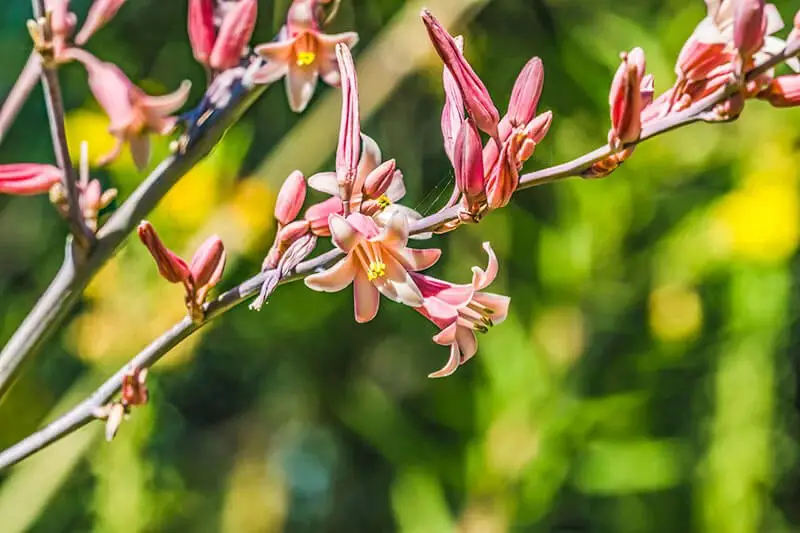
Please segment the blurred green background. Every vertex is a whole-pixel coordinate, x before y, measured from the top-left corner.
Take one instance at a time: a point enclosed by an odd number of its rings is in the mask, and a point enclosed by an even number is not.
[[[478,356],[447,380],[425,379],[447,359],[447,350],[429,341],[436,329],[412,310],[385,302],[376,320],[366,326],[354,323],[350,290],[333,295],[310,292],[300,283],[281,288],[260,314],[241,306],[206,328],[158,364],[150,378],[151,404],[135,410],[112,444],[102,441],[102,424],[93,424],[0,476],[0,532],[451,532],[688,532],[739,533],[800,531],[800,467],[797,396],[800,301],[798,246],[798,168],[800,113],[752,101],[736,124],[693,126],[648,142],[608,180],[573,180],[522,192],[508,208],[435,241],[445,254],[433,273],[461,283],[469,280],[469,265],[486,263],[479,243],[490,239],[501,260],[501,278],[493,289],[513,296],[510,318],[481,339]],[[422,4],[467,38],[467,54],[503,110],[518,70],[531,55],[543,57],[546,73],[541,109],[553,109],[555,124],[528,168],[538,168],[573,158],[604,143],[608,126],[607,91],[621,51],[642,45],[659,91],[671,85],[674,57],[706,10],[701,0],[428,0],[345,0],[331,31],[355,29],[365,130],[405,172],[411,206],[429,213],[448,195],[452,174],[440,140],[441,68],[416,17]],[[231,253],[223,290],[257,271],[274,233],[271,212],[277,188],[289,171],[331,169],[338,127],[339,93],[323,87],[304,116],[292,115],[279,84],[269,90],[208,159],[182,180],[150,217],[169,246],[186,253],[211,232],[222,235]],[[181,289],[162,282],[143,247],[133,240],[99,274],[65,328],[29,366],[0,407],[0,447],[7,447],[68,408],[183,314]],[[194,81],[193,103],[202,95],[203,71],[192,59],[185,28],[186,1],[131,0],[87,48],[153,93],[175,89],[184,77]],[[60,265],[65,229],[45,198],[0,198],[0,344],[9,338]],[[85,138],[95,160],[111,146],[106,119],[88,93],[83,68],[71,64],[61,70],[73,153]],[[53,161],[41,92],[38,88],[0,150],[0,162]],[[6,95],[30,51],[24,23],[31,10],[27,0],[0,4],[0,95]],[[126,196],[142,179],[127,155],[94,175]],[[255,42],[268,41],[280,25],[288,0],[261,3]],[[797,0],[776,2],[788,22],[800,5]],[[73,0],[73,8],[82,19],[90,1]],[[155,160],[167,153],[167,139],[158,140]]]

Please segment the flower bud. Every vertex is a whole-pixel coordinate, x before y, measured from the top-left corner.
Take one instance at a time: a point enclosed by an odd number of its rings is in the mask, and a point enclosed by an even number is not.
[[[340,215],[344,213],[342,201],[336,197],[332,197],[324,201],[313,205],[307,209],[304,215],[304,219],[310,223],[310,230],[314,235],[323,237],[330,236],[330,232],[328,224],[328,219],[331,214],[336,214]]]
[[[216,40],[216,28],[214,22],[214,0],[189,0],[188,13],[188,32],[193,54],[196,60],[203,65],[207,65]]]
[[[491,171],[485,182],[487,202],[490,209],[497,209],[503,207],[508,204],[513,194],[519,186],[519,173],[516,161],[516,155],[519,151],[520,142],[518,136],[511,136],[503,145],[497,163]]]
[[[190,269],[195,286],[211,288],[217,284],[222,276],[226,261],[226,254],[223,243],[219,237],[215,235],[210,237],[198,248],[193,257],[190,264]]]
[[[470,204],[475,204],[484,193],[484,172],[482,154],[482,144],[479,133],[472,119],[465,119],[462,124],[457,137],[454,149],[454,165],[456,185],[465,196]]]
[[[31,195],[46,193],[57,183],[61,180],[62,173],[60,169],[51,165],[28,163],[0,164],[0,194]]]
[[[475,122],[478,128],[493,137],[498,137],[499,113],[485,86],[464,57],[453,37],[442,27],[429,10],[424,9],[421,15],[433,45],[445,65],[452,74],[461,91],[465,106]]]
[[[534,56],[523,68],[516,81],[512,91],[507,116],[513,126],[523,126],[532,120],[536,113],[537,106],[542,92],[544,77],[543,65],[540,58]]]
[[[775,107],[790,107],[800,105],[800,74],[794,75],[777,76],[770,84],[766,90],[759,94],[759,97],[768,101]]]
[[[765,15],[765,0],[738,0],[736,4],[734,18],[734,45],[738,50],[741,57],[748,59],[764,46],[764,40],[767,27],[767,21]]]
[[[68,45],[68,41],[72,34],[76,25],[77,21],[75,14],[69,11],[69,0],[46,0],[45,5],[46,11],[51,12],[50,24],[55,56],[59,58]]]
[[[445,151],[452,164],[454,164],[453,153],[456,138],[458,134],[464,119],[464,104],[460,89],[448,67],[444,65],[443,72],[443,85],[445,93],[445,101],[442,112],[441,121],[441,127],[443,138]],[[460,51],[463,50],[463,38],[457,37],[455,40],[456,44]]]
[[[726,43],[710,43],[702,42],[694,37],[690,37],[684,45],[679,55],[675,69],[676,75],[684,80],[690,81],[695,81],[702,80],[708,77],[713,70],[730,62],[731,60],[730,54],[726,52]]]
[[[638,140],[641,132],[641,113],[644,107],[641,91],[641,87],[645,69],[645,60],[644,53],[641,48],[634,48],[630,53],[622,55],[622,63],[617,71],[612,84],[609,99],[611,114],[612,127],[609,133],[609,144],[615,149],[619,149],[625,144]]]
[[[393,181],[396,169],[396,162],[393,158],[384,162],[370,172],[366,178],[364,186],[364,193],[367,198],[373,199],[377,199],[386,192]]]
[[[94,33],[98,30],[114,17],[126,0],[95,0],[88,13],[85,23],[76,37],[75,42],[79,45],[84,45]]]
[[[342,107],[339,140],[336,155],[336,174],[343,202],[349,203],[353,185],[357,175],[357,169],[361,153],[361,141],[360,118],[358,84],[352,55],[348,47],[339,43],[336,47],[336,53],[341,79]]]
[[[237,66],[240,62],[244,50],[249,42],[255,27],[257,15],[257,0],[241,0],[225,15],[213,48],[209,57],[209,66],[216,70],[225,70]]]
[[[305,200],[306,192],[306,182],[302,173],[296,170],[289,175],[284,182],[278,194],[274,211],[274,216],[283,226],[295,220],[300,211]]]
[[[156,263],[161,276],[171,283],[176,283],[189,282],[192,276],[189,268],[183,260],[173,252],[165,247],[152,225],[146,221],[142,221],[138,228],[138,234],[142,242],[148,249]]]

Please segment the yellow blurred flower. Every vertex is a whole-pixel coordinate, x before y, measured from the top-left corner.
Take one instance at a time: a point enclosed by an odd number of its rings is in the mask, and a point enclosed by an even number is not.
[[[691,288],[674,285],[665,285],[654,290],[649,296],[649,321],[652,332],[658,339],[664,342],[673,342],[685,340],[696,334],[702,325],[703,319],[702,303],[697,292]]]

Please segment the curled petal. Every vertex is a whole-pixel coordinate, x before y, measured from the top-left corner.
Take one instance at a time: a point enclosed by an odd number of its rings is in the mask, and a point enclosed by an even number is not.
[[[158,235],[153,227],[149,222],[143,221],[138,228],[138,234],[142,242],[148,249],[155,261],[160,274],[169,282],[174,283],[188,282],[191,278],[191,271],[184,261],[176,254],[164,246]]]
[[[183,80],[178,89],[171,93],[159,96],[144,95],[139,98],[139,101],[148,114],[154,116],[165,116],[173,113],[182,107],[186,102],[189,96],[192,84],[189,80]]]
[[[362,269],[357,269],[353,284],[354,292],[354,310],[356,322],[365,323],[371,321],[377,314],[379,307],[380,294],[378,290],[369,280],[366,272]]]
[[[329,269],[319,273],[310,275],[305,278],[305,284],[313,290],[323,292],[337,292],[349,286],[354,280],[359,269],[356,265],[355,258],[350,254]]]
[[[367,135],[361,133],[362,148],[361,155],[359,160],[357,172],[359,176],[363,176],[365,177],[377,167],[382,161],[382,154],[380,148],[374,139]]]
[[[290,107],[293,112],[299,113],[304,111],[307,107],[315,91],[318,81],[319,74],[317,70],[312,68],[299,67],[290,63],[286,79],[286,88]]]
[[[444,366],[439,370],[428,375],[428,378],[438,378],[447,377],[453,374],[458,368],[461,362],[461,355],[457,343],[450,343],[450,355],[448,360]],[[436,341],[436,337],[434,337],[434,341],[441,345],[442,343]]]
[[[540,58],[534,56],[525,66],[520,73],[515,83],[510,100],[507,116],[513,125],[521,126],[530,122],[535,115],[537,106],[540,98],[543,86],[544,76],[543,64]]]
[[[499,268],[499,264],[496,255],[489,242],[484,242],[483,247],[489,258],[487,267],[485,271],[477,266],[472,267],[473,276],[472,285],[475,290],[481,290],[489,286],[496,278]]]
[[[221,278],[226,261],[226,254],[222,240],[218,236],[214,235],[206,240],[198,249],[192,258],[189,267],[195,283],[197,287],[207,286],[210,288],[216,285]]]

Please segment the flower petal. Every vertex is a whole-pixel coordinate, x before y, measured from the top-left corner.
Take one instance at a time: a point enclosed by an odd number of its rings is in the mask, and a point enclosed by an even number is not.
[[[293,111],[298,113],[304,111],[313,96],[318,80],[318,71],[314,68],[297,67],[296,65],[290,65],[286,79],[286,88],[290,107]]]
[[[370,282],[366,273],[362,268],[357,268],[353,286],[354,290],[354,306],[355,318],[357,322],[361,323],[370,322],[376,315],[379,308],[380,294],[377,288]]]
[[[462,364],[474,356],[477,351],[477,339],[473,330],[465,327],[456,327],[456,342],[461,353],[461,362]]]
[[[331,214],[328,218],[328,225],[330,229],[333,243],[341,250],[348,253],[358,244],[362,237],[359,233],[343,216],[336,214]]]
[[[339,196],[339,186],[335,172],[321,172],[311,176],[308,180],[308,185],[313,189],[334,196]]]
[[[402,249],[394,249],[390,250],[393,255],[407,270],[416,272],[429,268],[437,262],[441,255],[441,250],[433,248],[429,249],[420,249],[404,248]]]
[[[159,116],[166,116],[178,110],[184,105],[188,98],[192,85],[189,80],[184,80],[176,91],[162,96],[155,96],[145,95],[140,102],[144,106],[148,113],[152,113]]]
[[[147,167],[150,159],[150,141],[148,135],[133,135],[128,138],[131,155],[138,170],[141,171]]]
[[[386,272],[384,276],[377,278],[374,282],[379,291],[390,300],[416,308],[422,305],[424,300],[420,291],[409,274],[395,258],[388,253],[382,258],[386,266]]]
[[[491,284],[495,279],[498,273],[499,265],[497,258],[489,242],[484,242],[483,247],[489,257],[487,268],[485,271],[477,266],[472,267],[473,276],[472,285],[477,291],[485,288]]]
[[[325,271],[305,277],[305,284],[313,290],[323,292],[337,292],[345,288],[353,282],[357,273],[358,269],[353,256],[349,255]]]
[[[461,355],[457,344],[455,343],[450,344],[450,356],[446,364],[439,370],[428,375],[429,378],[440,378],[452,375],[459,367],[461,360]]]

